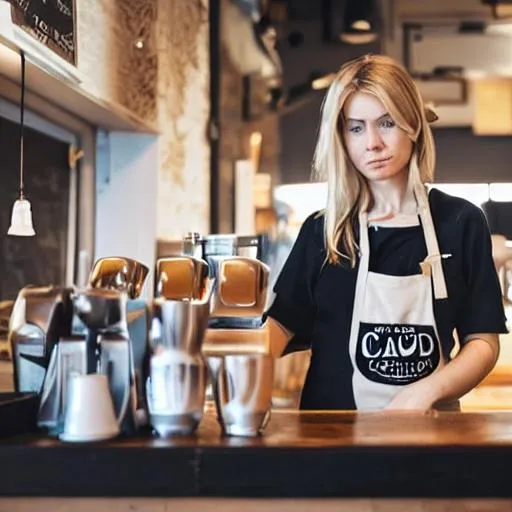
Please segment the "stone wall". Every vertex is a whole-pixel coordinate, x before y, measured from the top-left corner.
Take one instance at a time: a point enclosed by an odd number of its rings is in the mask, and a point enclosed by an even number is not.
[[[121,105],[148,122],[155,123],[157,116],[156,102],[157,86],[157,55],[156,26],[158,11],[158,0],[77,0],[77,66],[84,80],[82,85],[87,92],[101,99]]]
[[[158,220],[157,231],[159,240],[176,240],[189,230],[207,233],[209,229],[209,195],[210,153],[207,133],[209,110],[209,57],[208,0],[77,0],[78,40],[78,67],[84,77],[84,86],[90,94],[121,105],[158,129],[161,134],[158,197]],[[270,173],[279,181],[279,119],[266,109],[267,89],[262,79],[251,78],[253,119],[245,122],[242,117],[242,75],[231,61],[227,52],[223,47],[221,68],[220,232],[233,231],[234,166],[237,159],[249,157],[249,137],[253,131],[260,131],[263,137],[260,171]]]
[[[157,232],[159,240],[170,240],[182,237],[186,231],[209,232],[209,197],[210,153],[207,132],[209,113],[209,45],[208,0],[158,0],[158,90],[157,99],[158,125],[161,132],[160,173],[158,193],[158,223]]]
[[[206,135],[209,107],[208,14],[208,0],[77,0],[78,40],[78,67],[84,78],[83,88],[96,97],[121,105],[155,127],[161,134],[158,197],[158,216],[157,233],[159,239],[179,238],[187,230],[207,231],[209,227],[209,145]]]

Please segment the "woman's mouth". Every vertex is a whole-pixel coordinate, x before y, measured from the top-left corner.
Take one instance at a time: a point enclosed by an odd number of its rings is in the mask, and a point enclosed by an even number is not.
[[[384,165],[392,159],[391,155],[390,157],[377,159],[370,160],[368,163],[368,165],[373,166],[380,166]]]

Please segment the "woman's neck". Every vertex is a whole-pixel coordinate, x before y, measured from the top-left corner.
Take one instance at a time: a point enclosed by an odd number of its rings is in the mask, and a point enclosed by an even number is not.
[[[398,217],[404,218],[413,217],[417,217],[417,202],[412,188],[408,186],[408,180],[390,180],[373,182],[369,182],[370,189],[373,197],[373,206],[369,212],[369,220],[374,222],[381,221],[386,221]]]

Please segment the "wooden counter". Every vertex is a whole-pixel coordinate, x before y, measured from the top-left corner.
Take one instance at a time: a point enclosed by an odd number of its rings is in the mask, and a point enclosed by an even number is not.
[[[167,440],[143,437],[96,444],[71,445],[44,438],[18,438],[0,442],[1,479],[0,496],[123,497],[263,497],[400,498],[466,498],[475,497],[512,498],[510,471],[512,460],[512,413],[437,413],[425,416],[403,413],[365,413],[335,412],[305,413],[281,411],[274,412],[264,436],[253,439],[221,437],[213,412],[209,411],[203,420],[196,437]]]

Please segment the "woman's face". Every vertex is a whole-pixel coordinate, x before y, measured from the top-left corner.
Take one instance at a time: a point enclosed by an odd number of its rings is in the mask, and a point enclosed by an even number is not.
[[[409,162],[414,144],[404,131],[398,127],[386,110],[382,102],[376,97],[370,94],[357,92],[348,97],[343,109],[344,123],[344,131],[343,136],[350,159],[359,172],[370,181],[379,181],[395,179],[407,172]]]

